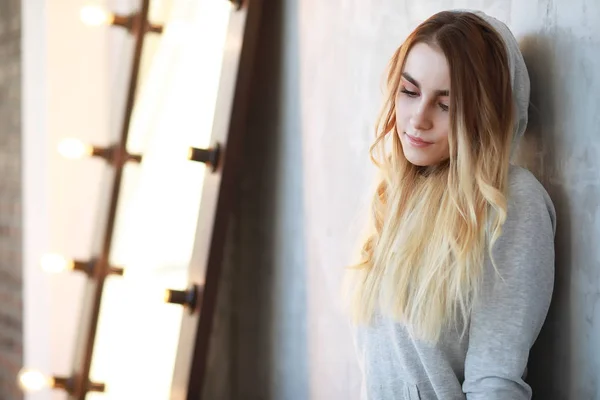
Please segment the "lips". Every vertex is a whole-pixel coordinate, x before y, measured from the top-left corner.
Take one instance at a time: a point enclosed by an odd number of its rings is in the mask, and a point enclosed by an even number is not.
[[[405,135],[408,141],[412,146],[419,147],[425,147],[430,145],[434,143],[428,142],[421,139],[413,136],[407,133],[405,133]]]

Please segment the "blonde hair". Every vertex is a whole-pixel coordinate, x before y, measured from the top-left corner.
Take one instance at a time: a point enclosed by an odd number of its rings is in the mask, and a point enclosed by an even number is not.
[[[486,248],[490,253],[506,219],[507,202],[506,196],[510,150],[513,133],[513,105],[507,53],[500,35],[480,17],[468,12],[440,12],[419,25],[393,55],[388,68],[387,84],[388,94],[379,118],[375,141],[370,149],[371,159],[377,167],[381,178],[372,201],[370,232],[362,247],[360,262],[348,268],[346,285],[352,319],[358,323],[368,323],[378,309],[406,325],[411,333],[424,340],[438,341],[443,328],[463,325],[463,334],[480,286]],[[449,63],[451,84],[450,99],[449,159],[436,166],[417,167],[406,160],[396,128],[395,103],[406,56],[415,43],[428,43],[441,49]]]

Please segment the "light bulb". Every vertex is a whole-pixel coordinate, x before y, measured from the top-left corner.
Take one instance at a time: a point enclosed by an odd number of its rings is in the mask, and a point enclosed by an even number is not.
[[[82,8],[80,12],[80,17],[83,23],[89,26],[109,25],[113,22],[114,18],[113,14],[107,12],[100,7],[95,5],[87,5]]]
[[[190,160],[193,154],[193,148],[188,146],[176,145],[172,145],[168,146],[163,146],[159,151],[160,156],[171,161]]]
[[[147,162],[155,162],[176,163],[189,161],[193,155],[193,149],[192,147],[177,143],[162,143],[155,146],[144,155],[144,160],[150,160]]]
[[[87,145],[81,141],[76,139],[64,139],[59,143],[58,147],[58,151],[63,157],[71,159],[77,159],[81,158],[85,156],[91,156],[94,150],[93,146]]]
[[[74,261],[66,258],[58,254],[47,254],[42,256],[41,263],[42,269],[47,272],[52,273],[59,273],[64,271],[69,270],[74,268]]]
[[[18,378],[19,384],[24,391],[29,392],[34,391],[38,391],[44,388],[53,386],[53,379],[46,376],[38,370],[30,369],[22,369],[19,373]]]

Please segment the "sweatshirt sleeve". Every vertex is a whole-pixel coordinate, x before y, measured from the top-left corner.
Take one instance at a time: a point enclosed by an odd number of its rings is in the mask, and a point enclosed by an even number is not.
[[[462,388],[468,400],[520,400],[531,399],[532,393],[530,386],[523,380],[525,373],[530,349],[537,337],[548,311],[554,284],[554,248],[555,216],[554,207],[542,185],[527,171],[521,170],[515,184],[510,185],[507,217],[502,234],[495,244],[493,251],[498,273],[492,266],[487,256],[480,296],[472,311],[469,332],[469,342],[465,364],[465,380]]]

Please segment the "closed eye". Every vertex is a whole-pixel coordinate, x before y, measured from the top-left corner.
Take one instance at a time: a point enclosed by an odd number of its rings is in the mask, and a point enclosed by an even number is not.
[[[417,97],[418,95],[418,93],[409,91],[405,89],[402,89],[401,92],[407,95],[407,96],[412,98],[413,97]]]
[[[403,87],[400,91],[402,93],[411,98],[413,98],[418,97],[419,93],[417,92],[410,91]],[[443,112],[448,112],[449,108],[449,106],[443,103],[438,103],[438,104],[440,108]]]

